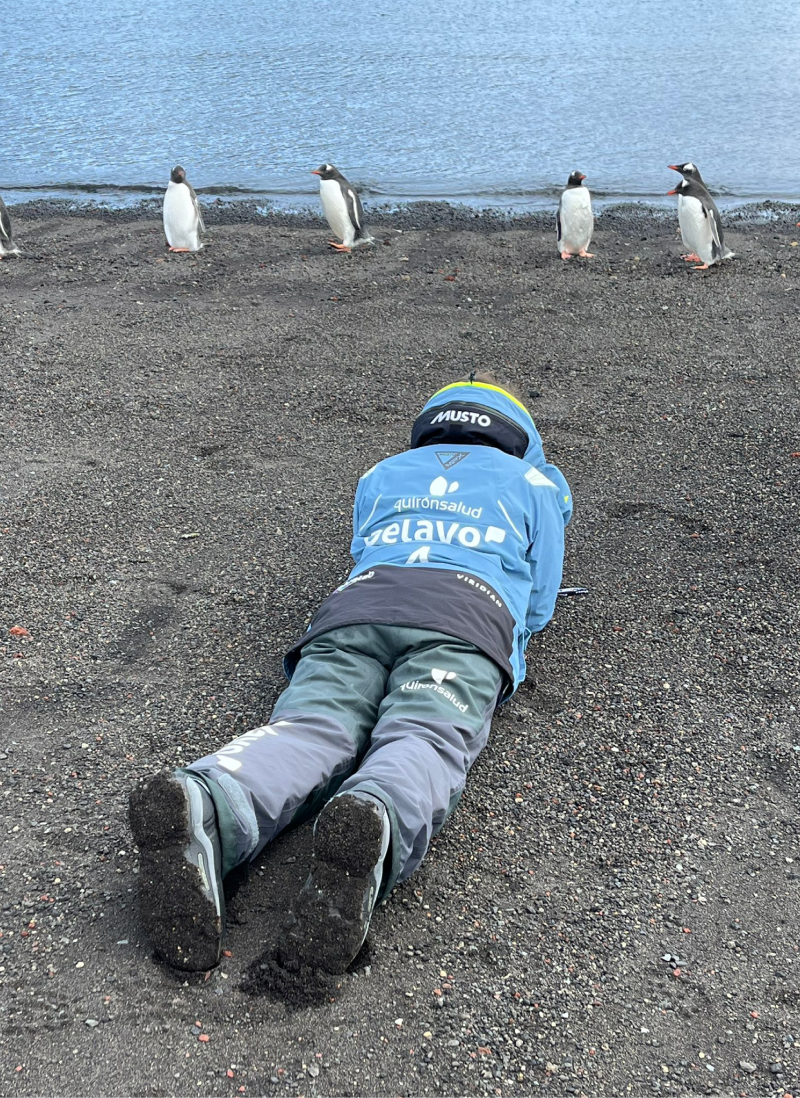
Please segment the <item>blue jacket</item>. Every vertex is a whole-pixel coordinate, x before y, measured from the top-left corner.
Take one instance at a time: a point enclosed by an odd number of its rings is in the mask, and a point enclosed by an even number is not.
[[[545,461],[541,438],[529,413],[519,401],[498,387],[475,382],[450,385],[436,393],[425,406],[426,422],[449,428],[448,417],[480,432],[484,422],[506,424],[510,430],[523,431],[520,458],[491,445],[447,441],[427,443],[379,462],[360,479],[355,500],[351,552],[356,564],[342,590],[383,565],[407,570],[407,584],[413,585],[414,569],[438,569],[483,579],[505,603],[514,620],[512,650],[507,654],[515,688],[525,677],[524,651],[531,633],[542,630],[552,616],[562,575],[565,527],[572,514],[571,492],[560,470]]]

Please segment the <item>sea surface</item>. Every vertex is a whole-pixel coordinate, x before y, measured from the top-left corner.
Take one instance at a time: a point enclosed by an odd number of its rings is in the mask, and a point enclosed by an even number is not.
[[[229,198],[244,197],[290,207],[316,203],[317,181],[308,172],[327,159],[361,187],[368,203],[444,198],[473,205],[531,209],[550,205],[573,168],[581,169],[598,199],[660,201],[678,179],[666,165],[692,159],[725,204],[766,199],[800,200],[800,10],[793,0],[425,0],[8,0],[0,17],[0,191],[9,203],[47,196],[126,203],[163,191],[173,164],[182,163],[196,189]]]

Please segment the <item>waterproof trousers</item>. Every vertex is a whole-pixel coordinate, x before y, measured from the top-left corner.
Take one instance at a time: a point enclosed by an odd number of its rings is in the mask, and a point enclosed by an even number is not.
[[[186,768],[204,778],[217,808],[223,852],[223,873],[255,857],[280,831],[313,815],[337,792],[357,790],[376,796],[387,808],[391,825],[391,864],[384,878],[382,895],[411,875],[423,859],[431,840],[462,796],[467,773],[488,739],[491,720],[503,685],[500,668],[472,644],[440,633],[395,625],[365,624],[335,628],[306,644],[291,681],[277,703],[268,724],[248,732]]]

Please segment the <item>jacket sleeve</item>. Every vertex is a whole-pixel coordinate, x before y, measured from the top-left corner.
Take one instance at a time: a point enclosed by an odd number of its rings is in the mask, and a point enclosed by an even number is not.
[[[558,492],[545,486],[531,489],[533,499],[532,516],[532,537],[527,556],[531,569],[532,586],[526,621],[527,633],[540,632],[552,618],[563,570],[565,520],[559,503]]]
[[[357,565],[365,547],[361,530],[374,503],[373,474],[376,466],[372,466],[360,479],[358,483],[354,502],[353,517],[353,537],[351,543],[351,555]]]

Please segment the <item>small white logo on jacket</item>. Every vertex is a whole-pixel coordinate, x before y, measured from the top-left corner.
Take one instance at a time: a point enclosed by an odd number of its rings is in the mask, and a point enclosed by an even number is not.
[[[449,484],[445,477],[440,475],[435,478],[431,483],[429,490],[430,495],[439,497],[457,491],[459,487],[458,481],[454,481]]]

